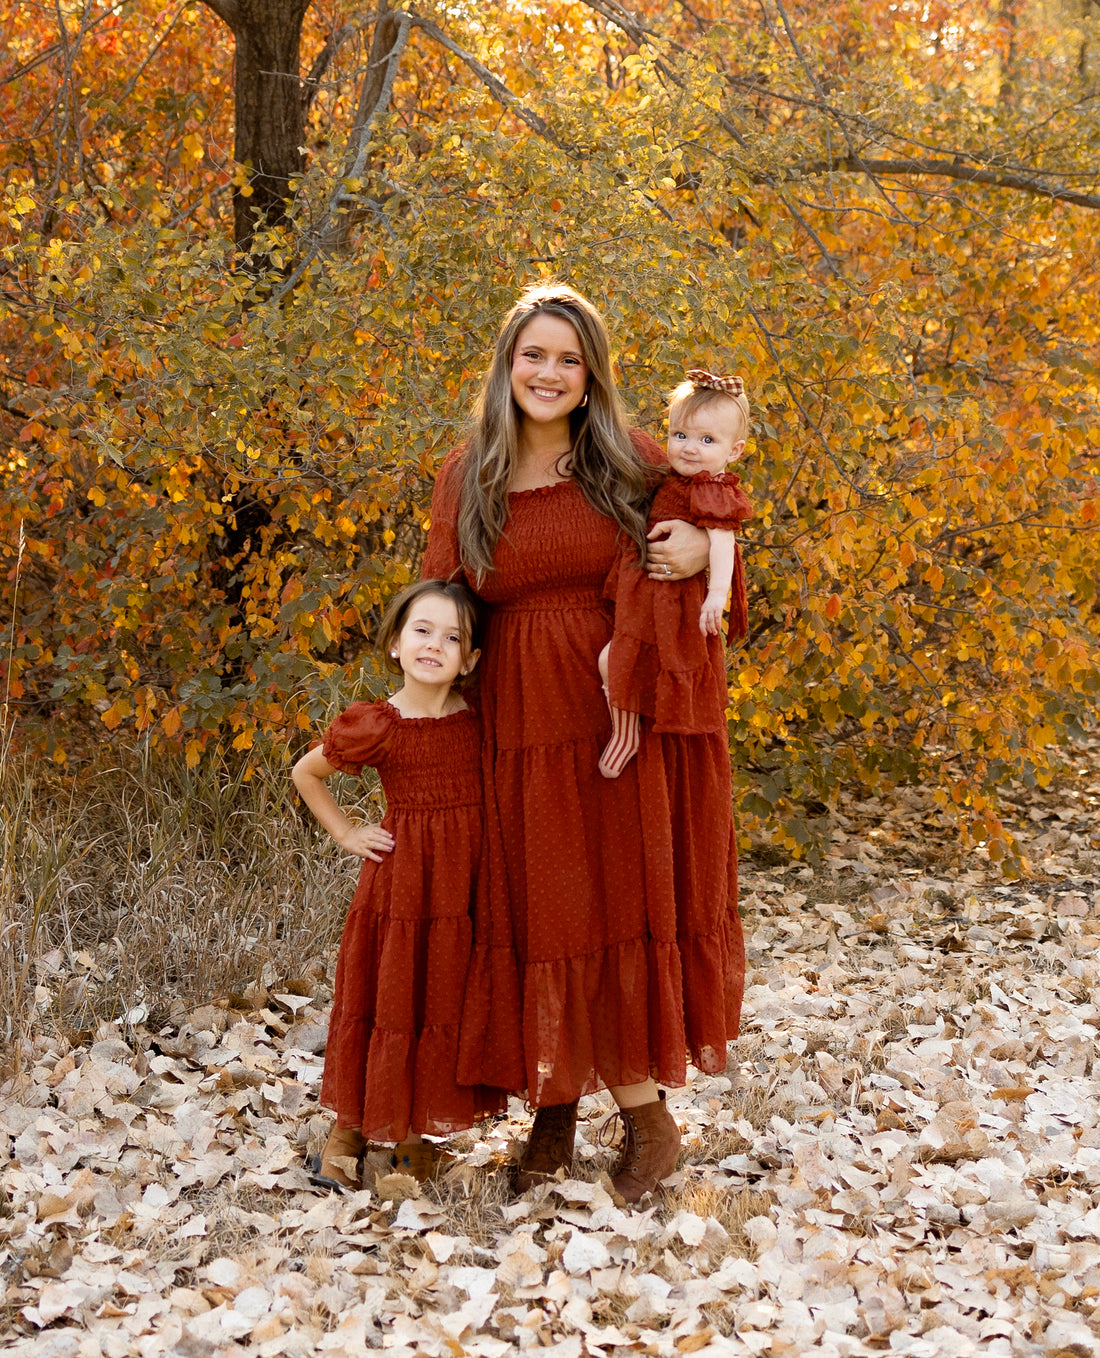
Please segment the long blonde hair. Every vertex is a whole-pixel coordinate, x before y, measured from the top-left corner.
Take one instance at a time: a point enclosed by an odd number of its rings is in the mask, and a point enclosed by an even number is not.
[[[509,519],[508,489],[519,463],[519,420],[511,389],[512,356],[521,331],[536,315],[546,314],[567,321],[576,333],[590,375],[586,402],[570,412],[570,472],[591,507],[614,521],[645,557],[647,499],[653,476],[631,443],[625,412],[611,373],[609,340],[602,316],[583,296],[565,285],[553,283],[527,288],[504,319],[473,415],[464,458],[462,487],[456,526],[462,563],[475,579],[493,569],[494,552]]]

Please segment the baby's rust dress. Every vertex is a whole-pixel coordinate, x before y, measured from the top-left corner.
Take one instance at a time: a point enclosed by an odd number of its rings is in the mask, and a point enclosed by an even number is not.
[[[726,730],[728,698],[724,651],[720,636],[703,633],[698,622],[708,587],[705,571],[678,581],[651,580],[639,564],[632,544],[621,551],[618,564],[607,584],[614,608],[614,632],[609,659],[609,698],[614,707],[647,716],[657,733],[698,734]],[[677,519],[704,529],[736,531],[753,511],[736,475],[700,473],[690,478],[670,471],[654,496],[648,519],[649,529],[659,522]],[[739,547],[735,546],[733,574],[724,586],[731,591],[730,636],[744,636],[748,624],[744,574]]]

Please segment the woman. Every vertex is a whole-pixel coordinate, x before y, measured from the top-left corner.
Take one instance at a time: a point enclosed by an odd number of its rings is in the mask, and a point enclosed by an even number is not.
[[[680,1135],[657,1084],[684,1084],[688,1051],[699,1068],[715,1072],[726,1065],[726,1041],[737,1033],[744,969],[743,946],[736,906],[736,864],[727,737],[649,736],[620,778],[604,779],[597,768],[611,728],[596,661],[612,630],[603,588],[624,534],[644,553],[653,579],[679,580],[706,567],[707,534],[684,523],[657,524],[646,544],[645,511],[664,451],[648,436],[628,430],[611,373],[608,338],[600,314],[574,290],[551,284],[527,290],[504,320],[466,446],[446,459],[434,492],[424,576],[461,575],[492,609],[483,649],[481,692],[486,735],[487,889],[478,904],[459,1073],[461,1081],[525,1090],[537,1113],[517,1177],[521,1191],[572,1160],[577,1098],[604,1083],[618,1103],[627,1133],[614,1185],[625,1200],[635,1203],[675,1169]]]

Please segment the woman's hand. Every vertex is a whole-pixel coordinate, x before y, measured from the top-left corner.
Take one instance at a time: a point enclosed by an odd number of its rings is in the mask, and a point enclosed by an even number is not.
[[[707,531],[681,520],[659,521],[648,533],[647,572],[650,579],[657,581],[674,581],[689,578],[707,567],[709,557],[709,540]]]
[[[380,854],[391,852],[394,846],[394,837],[379,824],[349,824],[349,828],[337,841],[341,848],[357,857],[378,862],[382,861]]]

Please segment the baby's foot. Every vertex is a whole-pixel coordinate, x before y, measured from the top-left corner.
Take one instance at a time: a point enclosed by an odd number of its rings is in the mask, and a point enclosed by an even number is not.
[[[611,707],[610,711],[612,722],[612,737],[603,751],[598,766],[600,773],[607,778],[617,778],[632,758],[636,755],[640,744],[640,721],[639,714]]]

